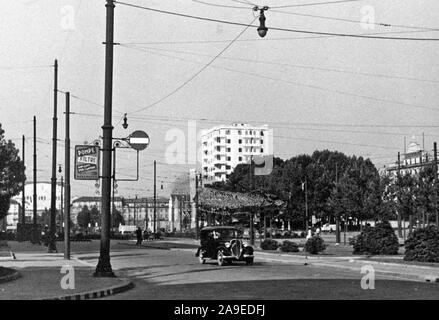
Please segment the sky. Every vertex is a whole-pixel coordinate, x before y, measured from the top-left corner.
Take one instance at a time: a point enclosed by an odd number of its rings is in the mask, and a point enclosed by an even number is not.
[[[168,196],[175,178],[200,165],[190,161],[194,152],[190,147],[197,138],[192,132],[223,124],[236,122],[270,126],[274,131],[274,155],[285,159],[316,150],[328,149],[370,158],[378,168],[396,161],[398,151],[404,152],[404,136],[409,142],[414,135],[421,146],[423,132],[425,136],[425,149],[430,150],[439,137],[439,67],[437,60],[439,41],[418,41],[345,37],[293,32],[299,30],[344,34],[376,34],[390,37],[439,38],[439,2],[434,0],[363,0],[328,3],[335,0],[268,0],[255,3],[271,7],[265,13],[268,31],[264,39],[258,36],[256,28],[195,19],[131,7],[117,2],[115,9],[115,42],[119,43],[114,49],[113,117],[114,137],[124,138],[137,129],[147,132],[151,140],[149,147],[140,153],[140,179],[136,182],[118,182],[117,194],[127,196],[151,196],[153,191],[153,160],[157,161],[158,196]],[[57,58],[59,66],[59,90],[71,92],[71,146],[90,142],[102,136],[104,83],[105,0],[0,0],[0,121],[8,139],[12,139],[21,150],[21,135],[26,137],[26,175],[32,180],[32,117],[37,116],[38,181],[50,181],[53,102],[53,62]],[[255,0],[168,0],[164,1],[126,0],[122,2],[160,10],[257,26],[259,22],[253,8]],[[132,150],[124,149],[117,153],[117,177],[132,178],[136,176],[136,153]],[[58,93],[58,163],[64,164],[64,93]],[[75,181],[72,174],[72,196],[96,195],[95,181]],[[173,164],[169,153],[177,146],[185,154],[186,162]],[[129,129],[122,129],[123,113],[127,113]],[[376,23],[364,25],[365,18]],[[289,29],[283,31],[269,28]]]

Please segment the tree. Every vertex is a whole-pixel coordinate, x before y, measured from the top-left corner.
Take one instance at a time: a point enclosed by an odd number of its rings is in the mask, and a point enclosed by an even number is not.
[[[11,140],[5,141],[4,131],[0,125],[0,220],[6,216],[8,212],[11,198],[19,193],[22,185],[24,168],[21,160],[18,155],[19,151]]]
[[[96,206],[93,206],[90,211],[90,222],[94,227],[96,223],[100,224],[100,213]]]
[[[121,223],[121,225],[125,225],[125,222],[123,216],[120,211],[119,212],[116,208],[113,213],[112,226],[114,228],[118,227]]]
[[[89,223],[91,223],[91,215],[90,210],[89,210],[87,205],[85,205],[78,214],[77,219],[77,223],[80,227],[85,228],[87,228]]]

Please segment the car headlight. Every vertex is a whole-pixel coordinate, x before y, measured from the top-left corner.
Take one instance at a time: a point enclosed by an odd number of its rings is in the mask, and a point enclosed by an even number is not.
[[[243,247],[249,246],[248,245],[248,243],[244,241],[243,243]]]
[[[225,245],[226,248],[229,248],[230,246],[230,242],[226,242]]]

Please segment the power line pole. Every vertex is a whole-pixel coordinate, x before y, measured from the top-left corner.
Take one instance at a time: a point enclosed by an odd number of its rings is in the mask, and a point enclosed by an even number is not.
[[[62,226],[64,218],[63,209],[63,201],[64,183],[63,177],[61,174],[61,186],[60,203],[60,227],[61,231],[63,230]]]
[[[112,122],[112,97],[113,75],[114,17],[114,9],[115,5],[113,0],[107,0],[106,5],[106,17],[105,66],[105,86],[104,109],[104,123],[102,127],[103,131],[103,147],[102,151],[103,157],[102,180],[101,221],[101,231],[100,254],[98,263],[95,271],[94,276],[99,277],[114,277],[110,261],[110,226],[111,204],[111,188],[112,148],[112,133],[113,129]]]
[[[336,215],[336,243],[338,243],[338,245],[341,241],[340,222],[340,211],[339,209]],[[338,191],[338,165],[337,163],[335,164],[336,172],[335,182],[336,186],[336,191]]]
[[[48,253],[57,253],[55,236],[56,230],[56,171],[57,149],[57,104],[58,82],[58,63],[55,58],[54,69],[54,104],[53,127],[52,150],[52,166],[51,189],[51,200],[50,217],[49,236]]]
[[[26,222],[25,219],[25,182],[26,178],[25,173],[25,137],[23,134],[22,139],[22,162],[23,166],[22,179],[22,206],[21,217],[20,221],[24,226]],[[25,232],[25,227],[22,227],[23,232]]]
[[[70,179],[70,94],[68,91],[66,94],[65,127],[65,190],[64,188],[65,193],[64,202],[65,200],[64,208],[65,206],[64,227],[64,244],[65,248],[64,253],[64,259],[69,260],[70,258],[70,202],[71,198]]]
[[[154,235],[157,231],[157,226],[156,228],[157,223],[156,218],[157,220],[156,213],[156,179],[156,160],[154,160],[154,208],[153,215],[154,223],[153,227],[154,231]]]
[[[435,204],[434,202],[435,213],[436,227],[438,227],[439,229],[439,223],[438,204],[438,192],[437,188],[438,188],[437,182],[438,178],[438,168],[437,149],[437,144],[438,143],[434,142],[434,170],[435,174],[434,181],[436,182],[435,185],[435,192],[434,190],[435,196]]]
[[[398,232],[398,237],[402,238],[403,237],[401,227],[402,223],[401,222],[401,216],[402,212],[398,212],[397,216]],[[400,192],[401,185],[400,176],[400,152],[398,152],[398,188],[398,195]]]
[[[249,226],[250,245],[254,246],[254,238],[255,240],[254,233],[254,211],[252,206],[250,213]],[[251,155],[250,158],[250,167],[249,171],[250,179],[250,194],[254,189],[253,164],[252,166],[253,159],[253,155]]]
[[[198,203],[198,195],[199,197],[198,191],[199,177],[198,179],[199,173],[197,172],[195,172],[195,227],[196,237],[197,241],[199,238],[199,222]],[[201,175],[200,173],[200,177],[201,179]]]
[[[33,220],[32,235],[32,239],[34,244],[39,243],[39,235],[36,233],[38,232],[37,225],[37,163],[36,142],[36,116],[34,116],[33,119],[33,174]]]
[[[307,178],[305,177],[304,189],[305,193],[305,227],[307,233],[308,231],[309,226],[308,209],[308,199],[307,182]]]

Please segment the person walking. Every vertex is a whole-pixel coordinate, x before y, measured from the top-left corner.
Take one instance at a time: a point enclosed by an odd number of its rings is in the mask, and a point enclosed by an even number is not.
[[[137,239],[136,245],[141,245],[142,243],[142,231],[140,227],[138,227],[136,231],[136,235]]]

